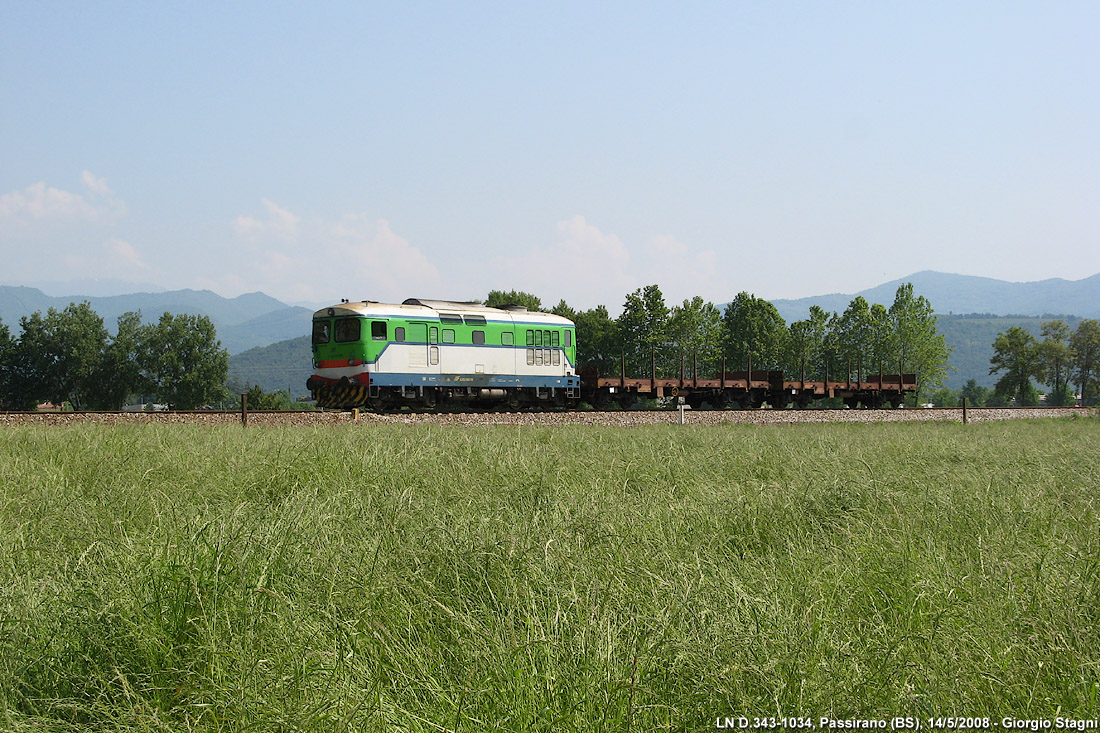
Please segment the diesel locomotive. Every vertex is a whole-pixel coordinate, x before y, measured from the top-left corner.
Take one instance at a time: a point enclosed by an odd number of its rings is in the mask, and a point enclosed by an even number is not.
[[[340,408],[396,409],[405,406],[416,408],[469,404],[522,408],[534,406],[563,407],[577,404],[581,382],[576,370],[575,326],[570,320],[551,314],[526,310],[523,306],[488,307],[478,303],[409,299],[400,304],[345,302],[313,313],[312,343],[314,374],[306,383],[318,406]]]

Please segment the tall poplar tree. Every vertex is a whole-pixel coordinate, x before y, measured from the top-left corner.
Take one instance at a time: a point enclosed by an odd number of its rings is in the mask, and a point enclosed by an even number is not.
[[[771,302],[742,291],[727,305],[723,318],[727,370],[734,371],[746,369],[751,355],[753,369],[782,369],[787,356],[787,328],[785,322]]]
[[[669,319],[670,313],[658,285],[650,285],[635,291],[627,296],[622,313],[618,319],[619,331],[624,349],[628,375],[649,375],[652,369],[652,359],[656,357],[658,376],[672,376],[673,364],[678,373],[679,357],[669,353]]]
[[[890,307],[888,313],[892,327],[894,356],[901,371],[916,373],[918,391],[914,395],[914,400],[919,403],[920,393],[932,385],[941,385],[946,376],[951,349],[947,346],[944,336],[937,330],[935,313],[929,301],[923,296],[914,296],[912,283],[905,283],[897,289],[894,302]],[[884,371],[891,372],[895,370],[884,364]]]

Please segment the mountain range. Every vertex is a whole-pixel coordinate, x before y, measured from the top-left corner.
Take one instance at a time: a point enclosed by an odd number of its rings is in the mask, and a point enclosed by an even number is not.
[[[817,305],[829,312],[842,312],[856,295],[861,296],[871,303],[880,303],[888,307],[893,302],[897,288],[904,283],[912,282],[915,294],[926,297],[939,314],[960,314],[981,313],[1005,316],[1010,315],[1040,316],[1046,314],[1069,314],[1090,318],[1100,318],[1100,273],[1075,281],[1056,278],[1031,282],[1010,282],[991,278],[944,273],[933,271],[921,271],[904,278],[885,283],[854,294],[830,294],[791,300],[772,300],[773,304],[788,323],[806,318],[811,305]]]
[[[940,330],[954,350],[950,361],[955,370],[946,381],[948,387],[957,388],[971,378],[988,387],[996,379],[987,373],[995,335],[1017,324],[1038,335],[1042,317],[1063,316],[1072,328],[1082,318],[1100,318],[1100,274],[1074,281],[1058,279],[1019,283],[931,271],[924,271],[853,294],[833,294],[772,302],[787,323],[807,317],[810,305],[819,305],[827,311],[842,312],[856,295],[889,307],[900,284],[913,282],[915,294],[926,296],[938,312]],[[121,313],[140,310],[147,321],[156,319],[165,312],[205,315],[212,320],[224,347],[229,351],[231,376],[243,382],[258,384],[266,390],[289,389],[292,394],[301,394],[310,369],[309,331],[312,309],[288,304],[260,292],[225,298],[207,290],[184,290],[103,296],[51,296],[34,287],[0,285],[0,320],[16,335],[20,317],[52,307],[60,310],[72,302],[87,300],[112,332]]]

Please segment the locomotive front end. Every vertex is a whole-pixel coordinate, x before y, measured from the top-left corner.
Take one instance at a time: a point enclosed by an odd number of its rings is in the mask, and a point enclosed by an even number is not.
[[[364,314],[348,303],[319,310],[313,315],[312,344],[314,374],[307,381],[307,386],[319,407],[347,409],[367,405],[370,393],[371,338],[365,331],[369,328]]]

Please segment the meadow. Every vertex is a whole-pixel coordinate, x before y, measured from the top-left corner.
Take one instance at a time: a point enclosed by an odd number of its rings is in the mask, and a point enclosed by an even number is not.
[[[970,424],[926,423],[763,426],[540,427],[342,426],[299,428],[176,425],[27,427],[0,430],[0,728],[11,730],[235,730],[592,731],[713,730],[727,716],[885,717],[967,715],[1100,718],[1100,420],[1086,418]]]

